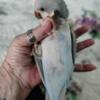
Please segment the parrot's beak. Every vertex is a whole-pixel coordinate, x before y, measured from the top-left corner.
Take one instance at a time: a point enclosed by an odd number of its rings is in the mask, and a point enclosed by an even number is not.
[[[35,11],[35,17],[41,20],[42,23],[46,18],[50,18],[49,19],[52,23],[53,24],[53,28],[55,28],[56,27],[54,18],[55,14],[54,11],[53,11],[49,13],[41,11]]]
[[[49,13],[41,11],[35,11],[35,14],[36,18],[41,19],[43,19],[48,18],[46,17],[53,18],[55,16],[55,12],[53,11]]]
[[[42,11],[38,10],[40,11],[35,11],[35,14],[36,18],[37,18],[43,21],[47,18],[50,18],[52,20],[54,28],[56,29],[60,28],[58,27],[63,24],[64,22],[65,24],[65,20],[61,18],[58,17],[59,13],[60,12],[54,11],[52,11],[48,13],[44,11]]]

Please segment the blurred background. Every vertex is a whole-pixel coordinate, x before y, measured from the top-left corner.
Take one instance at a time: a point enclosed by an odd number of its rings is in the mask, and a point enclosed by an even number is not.
[[[100,98],[100,0],[65,0],[70,12],[69,20],[70,19],[72,23],[73,24],[78,26],[83,25],[88,25],[92,28],[91,29],[90,33],[87,33],[79,39],[77,40],[80,41],[81,41],[87,38],[94,38],[95,42],[95,45],[85,50],[84,50],[77,54],[77,61],[75,62],[86,63],[93,63],[97,68],[97,70],[92,72],[84,73],[75,73],[73,79],[79,83],[82,88],[82,93],[79,94],[78,99],[79,100],[99,100]],[[24,32],[34,27],[38,24],[37,19],[35,19],[34,14],[34,7],[33,0],[0,0],[0,63],[1,65],[6,54],[7,49],[9,46],[12,40],[15,36]]]

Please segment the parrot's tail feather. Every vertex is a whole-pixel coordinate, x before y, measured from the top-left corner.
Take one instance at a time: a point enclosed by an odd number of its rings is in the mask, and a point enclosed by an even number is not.
[[[45,100],[50,100],[50,98],[47,92],[46,91],[46,95]]]
[[[66,88],[64,88],[61,92],[58,98],[57,96],[57,99],[53,98],[55,99],[50,99],[50,97],[48,93],[46,91],[46,95],[45,100],[66,100]]]
[[[62,90],[59,97],[59,100],[66,100],[66,85]]]

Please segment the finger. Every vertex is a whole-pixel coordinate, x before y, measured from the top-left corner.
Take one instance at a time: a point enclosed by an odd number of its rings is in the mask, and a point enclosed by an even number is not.
[[[36,41],[39,41],[43,39],[48,36],[48,33],[52,30],[53,26],[51,20],[47,19],[41,24],[43,25],[40,25],[34,29],[32,30],[32,34],[30,35],[33,35],[35,37]],[[16,37],[15,41],[18,43],[20,43],[21,46],[30,46],[31,42],[30,44],[29,38],[27,34],[27,32],[25,33],[20,35]]]
[[[74,31],[77,39],[79,37],[82,35],[87,32],[89,28],[85,26],[83,26]]]
[[[73,71],[78,72],[86,72],[93,71],[97,68],[93,65],[91,64],[86,64],[82,65],[80,64],[76,64],[75,66],[75,70]]]
[[[94,40],[90,39],[88,39],[79,43],[77,43],[77,50],[75,51],[79,52],[84,49],[88,47],[89,47],[94,44]]]

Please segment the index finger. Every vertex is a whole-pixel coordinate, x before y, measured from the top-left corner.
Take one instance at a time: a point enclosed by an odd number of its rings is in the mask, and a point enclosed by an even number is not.
[[[49,32],[51,32],[51,31],[53,27],[53,26],[50,20],[48,19],[46,19],[43,24],[44,25],[39,25],[39,26],[33,29],[32,28],[32,33],[30,34],[32,38],[33,36],[36,40],[37,41],[39,42],[43,39],[47,37]],[[28,37],[27,33],[28,32],[24,33],[16,37],[15,41],[17,41],[15,42],[21,45],[19,46],[29,46],[35,43],[31,43],[29,39],[31,37]]]

